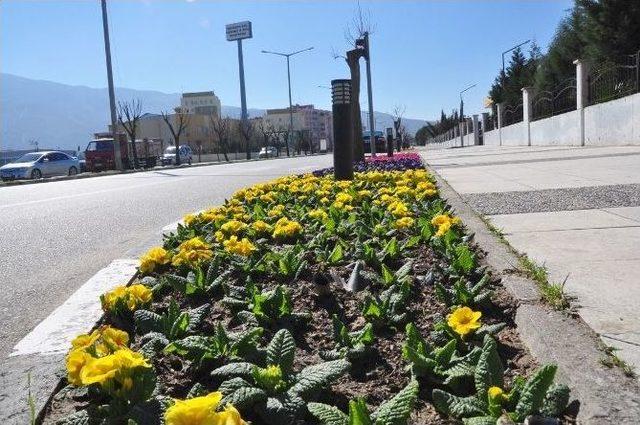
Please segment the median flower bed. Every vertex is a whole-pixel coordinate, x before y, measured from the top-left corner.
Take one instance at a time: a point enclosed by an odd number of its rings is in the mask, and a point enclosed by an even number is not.
[[[521,345],[511,318],[512,302],[482,263],[482,253],[474,248],[459,219],[439,196],[434,182],[417,157],[408,154],[401,158],[370,161],[360,164],[354,181],[335,181],[327,169],[303,176],[288,176],[241,190],[224,204],[184,218],[184,224],[141,258],[139,283],[103,294],[104,324],[89,335],[78,336],[67,355],[68,386],[56,396],[46,417],[50,423],[211,424],[372,424],[385,425],[465,422],[471,424],[521,423],[531,416],[563,418],[570,389],[554,383],[555,365],[538,366]]]

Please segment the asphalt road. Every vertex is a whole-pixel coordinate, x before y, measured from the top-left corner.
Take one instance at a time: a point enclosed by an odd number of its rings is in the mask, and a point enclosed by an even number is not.
[[[94,274],[117,258],[133,258],[150,245],[160,240],[161,228],[178,220],[185,214],[221,203],[239,188],[287,174],[305,172],[331,165],[331,155],[218,165],[119,175],[0,188],[0,315],[0,358],[10,353],[12,347]]]

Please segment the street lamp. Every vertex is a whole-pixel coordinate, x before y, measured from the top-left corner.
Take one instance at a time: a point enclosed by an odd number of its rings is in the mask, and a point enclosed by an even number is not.
[[[460,91],[460,121],[462,121],[464,119],[463,114],[463,99],[462,94],[467,91],[476,86],[478,84],[473,84]]]
[[[292,102],[291,93],[290,68],[290,57],[300,53],[314,49],[314,47],[311,47],[304,49],[290,53],[285,53],[277,52],[262,50],[262,53],[276,55],[286,57],[287,63],[288,88],[289,98],[289,113],[290,117],[289,140],[287,142],[287,155],[289,155],[289,145],[292,136],[293,128]]]
[[[504,61],[505,54],[510,52],[530,42],[532,40],[527,40],[503,52],[502,53],[502,73],[504,76],[505,68],[505,59]]]

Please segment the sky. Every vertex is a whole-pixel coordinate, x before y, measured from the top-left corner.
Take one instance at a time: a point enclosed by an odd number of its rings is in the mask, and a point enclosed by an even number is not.
[[[344,32],[357,14],[357,0],[326,1],[108,0],[109,20],[115,86],[169,93],[214,90],[224,105],[240,106],[237,45],[225,40],[225,24],[248,20],[253,23],[253,38],[243,41],[247,103],[250,108],[286,107],[288,103],[286,60],[281,57],[264,54],[260,50],[290,52],[313,46],[313,50],[291,57],[292,103],[311,104],[330,110],[330,90],[319,86],[329,86],[332,79],[349,77],[348,67],[342,58],[334,59],[333,51],[343,54],[349,47]],[[431,120],[438,118],[441,110],[449,111],[459,106],[459,92],[472,84],[478,85],[465,93],[465,113],[483,113],[482,102],[501,66],[501,52],[530,38],[545,51],[558,23],[572,5],[572,0],[538,1],[362,1],[359,6],[371,24],[371,58],[374,110],[391,113],[396,106],[405,107],[405,117]],[[57,1],[1,0],[0,5],[0,71],[25,77],[98,88],[107,86],[100,4],[99,0]],[[361,67],[363,77],[361,106],[367,108],[364,60]]]

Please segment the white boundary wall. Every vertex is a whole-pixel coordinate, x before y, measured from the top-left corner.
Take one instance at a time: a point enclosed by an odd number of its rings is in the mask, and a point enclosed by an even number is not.
[[[502,146],[524,146],[528,145],[526,126],[526,122],[520,122],[501,128],[502,138]]]
[[[532,146],[558,145],[581,145],[580,122],[580,112],[576,110],[566,113],[530,122],[530,134]],[[526,134],[523,134],[524,138],[526,142]]]
[[[632,95],[606,102],[586,107],[584,111],[585,133],[585,145],[640,145],[640,92]]]
[[[500,144],[500,138],[499,131],[498,129],[494,129],[483,134],[483,143],[484,145],[493,146],[499,146]]]

